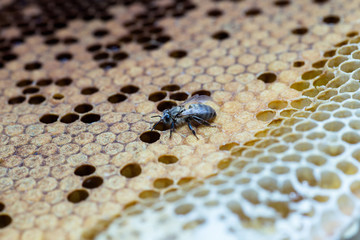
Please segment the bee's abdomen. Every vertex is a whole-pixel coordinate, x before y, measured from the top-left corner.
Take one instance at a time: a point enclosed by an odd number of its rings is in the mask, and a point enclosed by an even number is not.
[[[189,110],[191,110],[192,114],[201,118],[204,120],[210,120],[216,117],[216,113],[214,109],[211,107],[207,105],[203,104],[195,104],[191,105]]]

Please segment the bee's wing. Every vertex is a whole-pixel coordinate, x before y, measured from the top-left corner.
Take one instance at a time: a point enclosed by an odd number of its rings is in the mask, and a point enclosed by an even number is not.
[[[206,95],[199,95],[197,94],[193,96],[188,99],[181,104],[179,105],[182,106],[183,106],[187,104],[194,103],[202,103],[207,101],[211,101],[211,97],[210,97]]]

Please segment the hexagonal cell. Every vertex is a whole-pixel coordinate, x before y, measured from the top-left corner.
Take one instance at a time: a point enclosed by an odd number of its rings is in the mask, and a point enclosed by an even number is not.
[[[322,100],[327,100],[334,96],[335,96],[339,93],[338,92],[337,90],[329,89],[330,90],[326,90],[317,95],[317,99]]]
[[[343,56],[337,56],[333,58],[328,61],[327,66],[330,68],[335,68],[337,67],[342,63],[347,60],[348,60],[348,58]]]
[[[158,189],[163,189],[168,187],[172,185],[173,185],[174,181],[168,178],[159,178],[154,181],[153,186]]]
[[[313,79],[323,73],[323,71],[321,70],[310,70],[312,71],[308,71],[302,74],[301,78],[304,80],[309,80]]]
[[[269,108],[276,110],[282,109],[287,107],[288,104],[287,101],[281,100],[277,100],[270,102],[268,105]]]
[[[293,100],[290,104],[291,106],[297,109],[302,109],[310,105],[313,102],[310,99],[306,98],[299,98],[301,99]]]
[[[306,160],[311,163],[317,166],[321,166],[325,164],[327,162],[326,158],[320,155],[311,155],[307,157]]]
[[[343,162],[340,162],[335,166],[339,169],[345,174],[348,175],[353,175],[357,173],[358,171],[358,167],[357,167],[353,164],[351,162],[345,161],[341,161]]]
[[[323,68],[326,64],[328,60],[329,59],[322,59],[324,60],[320,60],[312,64],[312,67],[315,68]]]
[[[132,163],[128,164],[121,169],[120,172],[121,175],[127,178],[133,178],[139,176],[141,174],[142,170],[139,164],[135,163]]]
[[[327,171],[323,171],[321,174],[319,185],[321,188],[328,189],[337,189],[341,187],[341,180],[337,174],[333,172]]]
[[[70,193],[67,197],[68,201],[72,202],[73,203],[78,203],[83,201],[87,199],[89,195],[89,194],[86,190],[82,189],[77,189],[79,190],[75,190]]]
[[[313,85],[314,87],[323,86],[325,85],[335,77],[333,73],[329,72],[324,72],[326,73],[321,74],[319,77],[314,80]]]
[[[330,156],[337,156],[343,153],[345,149],[342,145],[329,145],[323,144],[325,145],[321,145],[317,148],[320,148],[318,149]]]
[[[334,117],[339,118],[347,118],[352,116],[352,113],[350,111],[346,110],[342,110],[335,112],[333,115]]]
[[[339,54],[344,55],[349,55],[353,52],[357,50],[359,48],[355,45],[349,45],[341,47],[337,50],[338,55]]]
[[[311,143],[305,142],[299,142],[301,143],[297,143],[294,147],[294,149],[300,152],[303,152],[312,150],[314,147]]]
[[[306,89],[310,86],[310,83],[306,82],[298,81],[300,82],[296,82],[291,85],[290,88],[292,88],[299,91],[302,91]]]
[[[306,167],[301,167],[296,170],[296,176],[299,182],[303,184],[305,183],[306,184],[310,186],[316,186],[318,183],[314,175],[313,170],[313,169]]]
[[[261,121],[270,121],[274,117],[276,113],[275,111],[267,110],[268,111],[259,112],[256,116],[257,119]]]
[[[346,73],[350,73],[360,68],[360,61],[349,61],[342,63],[340,66],[340,70]]]

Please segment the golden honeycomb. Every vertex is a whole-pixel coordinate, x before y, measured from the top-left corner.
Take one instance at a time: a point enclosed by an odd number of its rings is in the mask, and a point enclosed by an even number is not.
[[[357,176],[360,158],[360,136],[357,132],[360,128],[360,71],[359,0],[256,1],[242,0],[92,0],[86,1],[2,0],[0,8],[0,239],[220,239],[338,239],[356,235],[359,203],[360,180]],[[186,126],[177,127],[171,139],[168,125],[160,124],[153,131],[149,131],[158,119],[152,117],[183,102],[196,94],[210,96],[211,100],[206,103],[216,110],[217,116],[213,123],[215,127],[200,126],[196,128],[198,140]]]

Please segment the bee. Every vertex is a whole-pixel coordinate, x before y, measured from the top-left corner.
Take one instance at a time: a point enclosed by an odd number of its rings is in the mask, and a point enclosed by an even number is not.
[[[156,123],[155,123],[151,129],[151,131],[161,122],[170,127],[170,139],[172,134],[176,127],[182,125],[187,124],[189,128],[197,139],[198,138],[194,129],[192,125],[194,122],[200,125],[204,125],[214,127],[207,121],[213,120],[217,115],[215,110],[211,107],[207,105],[200,103],[202,102],[210,100],[210,97],[205,95],[195,95],[178,106],[175,106],[170,109],[164,109],[162,117],[161,115],[151,116],[154,117],[158,117],[161,119]]]

